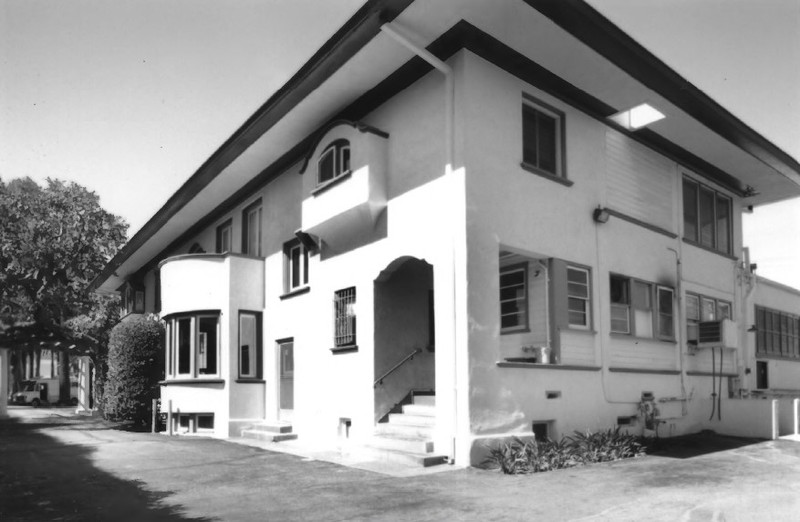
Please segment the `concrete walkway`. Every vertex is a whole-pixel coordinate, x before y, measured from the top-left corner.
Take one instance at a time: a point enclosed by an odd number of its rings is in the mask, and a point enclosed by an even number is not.
[[[335,521],[368,520],[456,521],[461,520],[558,520],[771,521],[800,520],[800,444],[788,440],[764,442],[688,458],[650,457],[527,476],[512,477],[474,469],[461,469],[413,477],[398,477],[244,445],[210,439],[173,437],[121,431],[98,419],[76,417],[67,409],[38,410],[10,407],[11,419],[0,421],[0,521],[77,520],[154,521],[199,520]]]

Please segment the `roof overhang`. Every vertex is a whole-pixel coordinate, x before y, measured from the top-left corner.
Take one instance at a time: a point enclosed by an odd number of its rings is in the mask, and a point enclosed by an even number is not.
[[[633,132],[618,126],[620,130],[739,195],[748,197],[747,204],[754,205],[800,196],[800,164],[687,81],[582,0],[506,0],[495,2],[476,0],[372,0],[366,3],[304,66],[228,139],[134,236],[90,285],[90,290],[112,292],[133,273],[156,264],[160,257],[221,217],[225,211],[302,159],[322,128],[335,119],[357,120],[431,70],[429,65],[379,31],[382,24],[393,21],[413,30],[432,53],[443,60],[465,48],[600,120],[616,126],[608,117],[645,102],[657,108],[666,118]],[[757,196],[747,189],[754,186]]]

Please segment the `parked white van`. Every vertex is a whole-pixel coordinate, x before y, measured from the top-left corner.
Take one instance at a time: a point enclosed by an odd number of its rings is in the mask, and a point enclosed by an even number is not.
[[[21,390],[12,395],[12,402],[15,404],[29,404],[34,407],[38,407],[43,404],[56,403],[59,398],[59,378],[43,378],[41,379],[27,380],[22,382]],[[71,382],[70,395],[70,405],[78,405],[78,382]]]

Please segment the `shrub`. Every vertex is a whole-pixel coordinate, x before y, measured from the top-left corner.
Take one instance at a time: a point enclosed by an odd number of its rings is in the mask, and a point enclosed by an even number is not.
[[[504,474],[523,474],[541,472],[572,467],[583,464],[616,460],[644,455],[646,450],[637,437],[622,433],[617,428],[598,432],[576,432],[571,436],[562,437],[558,442],[548,439],[540,441],[533,439],[523,441],[516,437],[510,442],[503,443],[496,447],[489,447],[489,455],[483,463],[484,467],[501,470]]]
[[[159,382],[163,375],[163,351],[164,327],[157,318],[151,316],[138,318],[116,325],[112,331],[109,339],[108,370],[105,386],[104,407],[104,414],[107,419],[118,421],[130,421],[140,426],[146,426],[150,421],[152,413],[152,400],[159,397]]]

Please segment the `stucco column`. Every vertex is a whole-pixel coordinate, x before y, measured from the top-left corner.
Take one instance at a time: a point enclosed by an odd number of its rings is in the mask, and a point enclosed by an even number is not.
[[[8,348],[0,348],[0,418],[4,418],[8,417],[7,409],[9,378],[9,361],[10,353]]]
[[[90,402],[90,380],[91,376],[90,369],[91,358],[87,356],[81,356],[78,358],[79,366],[78,394],[78,406],[75,413],[91,413]]]

